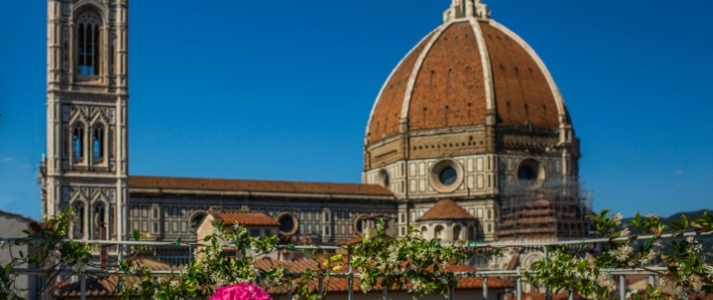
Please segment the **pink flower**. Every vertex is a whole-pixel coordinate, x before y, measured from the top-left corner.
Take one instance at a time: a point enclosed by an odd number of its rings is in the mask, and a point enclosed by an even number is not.
[[[268,293],[258,286],[244,283],[236,284],[218,288],[215,293],[209,300],[273,300]]]

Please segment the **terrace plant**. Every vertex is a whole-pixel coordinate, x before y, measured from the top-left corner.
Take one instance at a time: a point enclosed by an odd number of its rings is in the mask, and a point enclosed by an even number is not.
[[[713,294],[713,269],[702,250],[702,246],[693,236],[711,232],[713,225],[713,216],[706,211],[700,218],[691,221],[683,214],[680,220],[665,224],[655,215],[642,216],[639,212],[628,224],[622,224],[622,214],[609,215],[610,210],[603,210],[597,215],[590,216],[598,233],[610,239],[603,244],[603,250],[595,256],[588,257],[565,246],[550,246],[547,257],[533,265],[531,269],[526,271],[527,280],[537,287],[546,287],[555,291],[575,291],[585,298],[612,298],[609,287],[612,282],[611,269],[644,269],[659,275],[659,286],[671,285],[682,290],[680,297],[696,294],[698,285],[705,295]],[[649,284],[644,292],[650,299],[665,299],[661,289]],[[669,239],[665,241],[671,244],[670,251],[664,251],[662,236],[665,232],[670,232],[672,237],[677,237],[687,233],[685,239]],[[652,268],[655,261],[666,267],[664,271]],[[651,235],[651,238],[642,242],[636,239],[641,235]],[[631,294],[633,300],[641,297],[637,294]]]
[[[258,285],[269,291],[291,291],[295,299],[316,300],[325,299],[331,281],[335,279],[335,273],[345,273],[347,265],[351,265],[360,288],[365,294],[379,284],[391,290],[406,290],[415,297],[431,294],[449,295],[458,280],[446,267],[463,261],[468,246],[463,242],[445,246],[434,240],[424,239],[418,231],[410,228],[407,235],[396,237],[387,236],[381,223],[373,230],[366,230],[360,243],[348,246],[345,253],[336,253],[317,247],[307,250],[299,250],[291,245],[279,245],[279,240],[273,236],[251,237],[244,227],[216,225],[214,233],[205,238],[203,246],[196,248],[193,262],[171,276],[159,279],[137,260],[146,249],[141,247],[133,247],[128,250],[134,254],[118,263],[117,284],[112,296],[127,299],[183,299],[208,298],[220,287],[238,284]],[[576,250],[562,246],[549,247],[547,256],[525,271],[525,279],[537,287],[573,291],[586,298],[612,298],[610,269],[647,269],[658,274],[661,279],[658,285],[670,285],[681,288],[685,295],[692,295],[698,286],[707,294],[713,293],[713,269],[702,252],[702,248],[695,235],[712,232],[713,218],[708,212],[692,221],[683,215],[679,221],[664,224],[657,216],[637,214],[628,224],[622,224],[621,214],[611,216],[608,209],[590,217],[597,231],[607,239],[601,251],[588,256],[581,252],[582,247]],[[87,275],[87,268],[97,267],[92,262],[92,254],[97,248],[84,243],[66,239],[67,229],[75,216],[68,210],[46,220],[43,225],[27,232],[27,237],[6,244],[2,247],[29,245],[34,249],[31,253],[20,253],[0,270],[0,299],[19,299],[13,284],[17,276],[13,270],[25,265],[32,265],[44,269],[47,284],[41,288],[46,292],[55,287],[58,278],[68,279],[60,274]],[[282,248],[298,251],[307,251],[317,262],[315,267],[294,275],[283,265],[277,264],[269,268],[258,268],[255,263],[265,254]],[[661,289],[649,286],[644,292],[649,299],[664,299]],[[663,247],[662,235],[667,233],[679,238],[666,240],[672,247]],[[324,284],[322,291],[313,284],[321,278]],[[655,262],[666,267],[664,271],[652,268]],[[652,235],[650,239],[635,241],[641,235]],[[135,231],[134,238],[140,240],[142,235]],[[637,299],[639,294],[630,294],[631,299]]]

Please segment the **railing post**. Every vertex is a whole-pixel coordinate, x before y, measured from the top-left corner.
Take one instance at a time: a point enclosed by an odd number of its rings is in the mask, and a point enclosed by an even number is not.
[[[123,261],[123,252],[122,254],[123,249],[123,245],[119,244],[116,249],[117,249],[117,265],[121,264]],[[117,290],[119,291],[123,291],[124,288],[121,280],[119,280],[117,284]]]
[[[321,275],[318,279],[318,289],[320,297],[321,298],[322,298],[324,294],[323,287],[323,278]]]
[[[517,277],[516,284],[516,294],[517,300],[522,300],[522,286],[521,277]]]
[[[80,283],[80,299],[82,300],[86,300],[86,275],[81,275],[80,278],[81,282]]]
[[[648,284],[652,286],[654,288],[656,288],[656,283],[655,276],[656,275],[653,274],[649,275],[648,280]]]
[[[348,300],[353,300],[353,267],[349,261],[348,268]]]
[[[449,294],[449,300],[454,300],[454,295],[457,287],[458,279],[457,277],[453,277],[456,279],[453,285],[451,286]]]
[[[568,300],[574,300],[574,292],[573,290],[569,290]]]
[[[388,298],[388,287],[386,283],[386,279],[384,277],[382,280],[382,298],[383,300],[387,300]]]
[[[625,299],[626,297],[626,282],[625,275],[620,275],[619,278],[619,286],[620,292],[619,290],[620,299]]]
[[[483,277],[483,299],[488,299],[488,277]]]
[[[545,294],[545,300],[552,300],[552,294],[550,289],[548,288],[550,287],[546,287]],[[548,255],[548,251],[546,246],[543,246],[545,258],[545,266],[547,266],[547,260],[549,256]]]
[[[287,300],[292,300],[292,284],[291,280],[288,284],[287,291]]]

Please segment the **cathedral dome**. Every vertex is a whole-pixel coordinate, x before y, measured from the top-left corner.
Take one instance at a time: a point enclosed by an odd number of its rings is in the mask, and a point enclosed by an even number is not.
[[[411,49],[392,71],[382,87],[373,106],[366,129],[365,145],[372,145],[401,133],[435,133],[480,125],[510,125],[556,129],[568,122],[567,114],[561,95],[544,63],[524,40],[504,26],[491,19],[487,7],[478,0],[453,0],[453,4],[444,14],[444,23],[427,35]]]

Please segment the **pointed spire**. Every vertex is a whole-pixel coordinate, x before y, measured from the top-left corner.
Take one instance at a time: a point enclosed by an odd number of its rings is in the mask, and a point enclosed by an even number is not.
[[[490,19],[490,11],[484,3],[480,0],[451,0],[451,4],[449,8],[444,13],[444,22],[446,22],[457,19],[473,17],[481,19]]]

